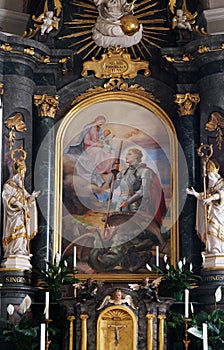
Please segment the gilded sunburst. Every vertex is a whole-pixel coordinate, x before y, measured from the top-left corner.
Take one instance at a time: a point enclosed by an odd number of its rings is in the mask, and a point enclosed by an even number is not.
[[[126,48],[127,52],[136,58],[138,57],[146,59],[153,54],[151,52],[153,47],[160,48],[162,43],[166,42],[166,34],[170,29],[168,26],[166,18],[166,8],[160,8],[160,3],[153,0],[134,0],[132,4],[133,6],[133,18],[138,21],[142,28],[142,33],[141,40],[137,43]],[[84,61],[92,56],[97,57],[101,55],[106,50],[101,46],[97,45],[93,38],[93,28],[97,20],[99,13],[94,1],[88,0],[84,2],[79,2],[75,0],[71,0],[71,4],[77,9],[73,15],[73,19],[64,23],[67,27],[70,33],[59,37],[59,40],[68,40],[68,48],[74,49],[74,55],[81,55]]]

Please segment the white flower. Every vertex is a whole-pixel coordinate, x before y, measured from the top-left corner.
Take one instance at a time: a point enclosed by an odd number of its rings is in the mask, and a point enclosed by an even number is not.
[[[169,264],[168,264],[166,264],[166,270],[168,270],[169,272],[170,266]]]
[[[11,304],[10,303],[7,307],[7,311],[9,315],[13,315],[14,311],[14,306]]]
[[[221,301],[222,297],[222,287],[220,286],[216,289],[215,294],[215,301],[217,302]]]
[[[193,264],[191,262],[190,264],[189,269],[192,273],[193,268]]]
[[[186,257],[184,257],[183,260],[183,265],[187,264],[186,263]]]
[[[64,266],[67,267],[68,265],[66,260],[64,260]]]
[[[146,268],[150,271],[152,271],[152,269],[150,265],[148,264],[146,264]]]
[[[24,299],[22,301],[19,307],[19,310],[21,314],[23,314],[30,308],[31,304],[31,297],[30,299],[29,295],[26,295]]]
[[[60,266],[59,265],[61,259],[61,257],[58,251],[55,255],[55,262],[56,266]]]
[[[164,262],[166,263],[168,258],[166,253],[164,256]]]
[[[178,267],[181,272],[182,270],[183,264],[181,260],[178,262]]]

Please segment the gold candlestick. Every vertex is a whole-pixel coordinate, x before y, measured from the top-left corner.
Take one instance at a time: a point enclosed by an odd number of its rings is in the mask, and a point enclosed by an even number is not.
[[[183,341],[185,348],[185,350],[188,350],[189,345],[190,341],[188,337],[188,328],[189,322],[192,320],[189,318],[184,318],[185,326],[185,332]]]
[[[51,340],[49,338],[49,323],[53,321],[54,320],[46,319],[45,318],[46,328],[46,342],[45,340],[46,350],[50,349],[49,348],[51,343]]]

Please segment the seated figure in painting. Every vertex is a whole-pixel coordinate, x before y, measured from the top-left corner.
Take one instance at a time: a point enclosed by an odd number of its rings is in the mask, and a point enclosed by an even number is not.
[[[3,242],[4,258],[7,258],[13,255],[29,255],[29,242],[36,235],[38,230],[37,219],[37,215],[36,198],[39,193],[34,191],[31,195],[27,192],[24,186],[24,180],[26,169],[26,167],[24,159],[20,159],[14,162],[14,174],[11,178],[7,180],[3,186],[2,196],[4,209],[3,234]]]
[[[208,186],[206,196],[205,196],[204,192],[200,193],[193,188],[189,188],[186,190],[187,194],[194,195],[197,199],[197,205],[196,228],[198,236],[205,245],[206,247],[206,253],[224,253],[224,180],[219,173],[219,164],[215,161],[209,160],[207,164]]]
[[[65,153],[73,155],[76,163],[75,169],[76,168],[77,175],[83,178],[89,183],[98,187],[101,187],[105,182],[102,176],[103,174],[107,174],[111,172],[112,167],[115,157],[115,153],[113,149],[109,149],[105,150],[102,141],[102,127],[106,122],[106,118],[103,116],[97,116],[92,123],[87,124],[83,129],[81,133],[79,138],[75,144],[70,145],[65,148]]]
[[[148,261],[151,253],[151,249],[155,244],[159,244],[163,248],[165,244],[165,240],[161,232],[161,227],[163,219],[166,213],[166,208],[164,194],[158,177],[154,171],[141,162],[143,155],[140,149],[136,148],[127,150],[126,157],[127,168],[118,173],[115,183],[115,187],[120,187],[120,194],[116,204],[116,210],[108,215],[108,222],[109,226],[106,230],[107,238],[107,242],[100,242],[100,235],[96,235],[94,247],[90,254],[89,264],[95,269],[101,271],[105,271],[110,270],[118,265],[130,271],[136,271]]]

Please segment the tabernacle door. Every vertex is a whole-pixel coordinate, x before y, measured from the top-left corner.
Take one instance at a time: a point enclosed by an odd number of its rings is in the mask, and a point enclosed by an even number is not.
[[[137,322],[135,314],[128,308],[124,306],[110,306],[105,309],[100,313],[97,324],[97,350],[136,350],[137,338]]]

